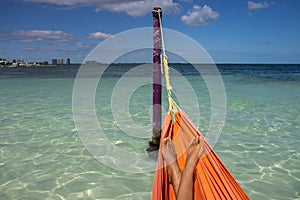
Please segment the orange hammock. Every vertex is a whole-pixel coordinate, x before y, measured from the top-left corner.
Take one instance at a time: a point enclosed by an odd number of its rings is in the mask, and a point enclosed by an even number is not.
[[[196,169],[194,187],[194,199],[198,200],[231,199],[237,199],[242,200],[249,199],[248,197],[229,172],[208,143],[204,141],[204,155],[198,162]],[[173,142],[177,156],[177,160],[180,170],[184,169],[187,149],[189,146],[190,140],[196,136],[200,136],[201,134],[196,128],[186,114],[182,110],[174,112],[173,119],[170,113],[166,115],[161,134],[161,145],[164,138],[169,137]],[[160,148],[158,155],[158,163],[153,185],[151,200],[174,200],[176,199],[173,187],[169,182],[167,165],[163,159],[161,150]]]

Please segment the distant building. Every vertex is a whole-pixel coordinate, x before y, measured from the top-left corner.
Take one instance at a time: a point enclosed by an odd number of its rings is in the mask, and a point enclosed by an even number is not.
[[[57,64],[57,59],[52,59],[52,63],[53,65],[57,65],[58,63]]]
[[[86,64],[91,65],[96,65],[97,63],[97,61],[95,60],[88,60],[87,59]]]
[[[6,59],[4,59],[0,58],[0,64],[2,65],[6,65],[8,63]]]
[[[57,61],[59,65],[62,65],[63,63],[63,59],[61,58],[59,59],[57,60],[59,61]]]
[[[48,65],[48,61],[42,61],[35,64],[39,65]]]
[[[24,64],[25,63],[23,59],[20,59],[16,61],[18,62],[16,63],[20,64]]]
[[[68,65],[72,62],[70,62],[70,58],[61,58],[57,59],[52,59],[52,64],[55,65]]]
[[[67,59],[63,59],[63,64],[65,64],[69,65],[70,63],[70,58],[65,58]]]

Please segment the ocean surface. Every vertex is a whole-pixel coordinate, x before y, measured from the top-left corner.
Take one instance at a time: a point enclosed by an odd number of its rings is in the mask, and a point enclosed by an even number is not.
[[[151,71],[138,70],[138,74],[131,74],[124,79],[124,75],[140,65],[136,64],[118,64],[107,68],[98,80],[96,89],[89,88],[89,82],[86,89],[94,92],[91,99],[94,100],[94,111],[98,125],[103,133],[101,137],[97,135],[85,135],[79,132],[81,117],[74,119],[74,98],[78,98],[74,93],[74,84],[78,78],[89,81],[90,77],[76,77],[80,66],[76,65],[63,66],[0,68],[0,199],[6,200],[13,199],[58,199],[150,199],[154,172],[138,162],[144,160],[149,166],[155,165],[155,161],[148,158],[145,150],[151,137],[151,119],[152,85],[143,80],[151,80]],[[218,66],[225,89],[226,99],[226,116],[223,129],[213,147],[222,161],[251,199],[276,199],[289,200],[300,199],[300,65],[286,64],[271,65],[226,64]],[[169,64],[181,75],[171,74],[171,82],[177,99],[184,99],[180,104],[204,135],[207,133],[213,111],[211,111],[211,95],[202,77],[193,66],[184,64]],[[97,145],[93,146],[97,151],[106,155],[98,156],[87,147],[85,136],[91,136]],[[111,149],[121,149],[129,155],[136,155],[137,162],[127,159],[127,155],[115,155]],[[136,83],[132,91],[122,88],[127,83]],[[182,76],[191,87],[176,83]],[[131,123],[118,118],[129,113]],[[136,126],[145,132],[136,135],[132,135]],[[164,92],[163,102],[165,114],[167,106],[167,100]],[[182,91],[193,91],[194,96],[189,97]],[[127,109],[118,109],[118,105],[127,105]],[[189,103],[195,96],[197,103]],[[84,124],[87,128],[90,124],[87,119]],[[109,144],[103,146],[103,137]],[[207,73],[212,78],[219,75]],[[133,172],[132,166],[139,170]],[[83,88],[83,95],[87,91]],[[83,121],[86,116],[81,116]]]

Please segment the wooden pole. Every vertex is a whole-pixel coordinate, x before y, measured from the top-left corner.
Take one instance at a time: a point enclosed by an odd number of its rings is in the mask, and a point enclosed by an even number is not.
[[[162,118],[161,114],[162,104],[162,99],[161,70],[161,38],[160,19],[162,16],[162,12],[161,8],[157,7],[155,7],[152,12],[153,16],[153,110],[152,133],[152,141],[149,141],[149,146],[147,149],[147,151],[150,157],[152,157],[156,158],[157,156],[157,151],[159,148],[161,128],[161,124]]]

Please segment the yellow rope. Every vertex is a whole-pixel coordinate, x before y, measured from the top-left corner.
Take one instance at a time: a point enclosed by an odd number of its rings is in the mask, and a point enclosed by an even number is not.
[[[172,89],[173,89],[170,83],[170,79],[168,62],[168,58],[166,55],[164,44],[163,34],[162,27],[161,12],[158,13],[160,22],[160,27],[162,46],[162,53],[161,60],[163,64],[165,80],[166,80],[166,88],[168,95],[169,109],[168,113],[170,114],[174,114],[180,110],[179,106],[176,103],[172,97]]]
[[[173,114],[179,111],[180,110],[178,105],[176,103],[172,97],[172,89],[173,89],[170,83],[170,77],[169,72],[168,59],[166,55],[163,55],[163,59],[164,73],[165,78],[166,82],[166,88],[168,95],[169,109],[168,113],[173,113]]]
[[[163,55],[163,59],[164,73],[166,81],[166,88],[168,92],[171,91],[172,91],[172,86],[170,84],[169,68],[168,63],[168,59],[166,55]]]

